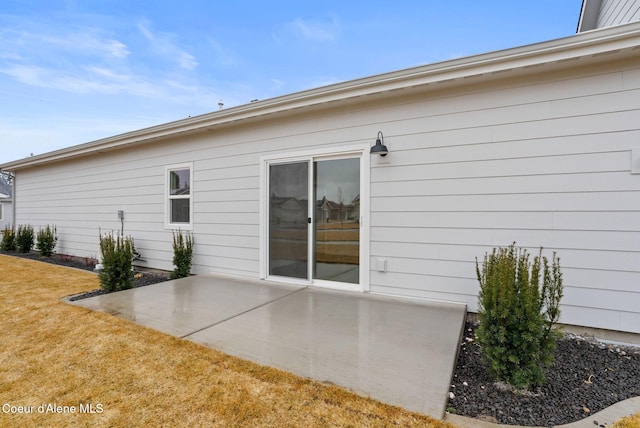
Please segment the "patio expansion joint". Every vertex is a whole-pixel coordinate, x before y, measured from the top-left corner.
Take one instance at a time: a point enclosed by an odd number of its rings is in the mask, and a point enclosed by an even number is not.
[[[304,288],[297,289],[290,292],[277,298],[270,300],[259,305],[238,313],[216,322],[198,329],[186,334],[178,337],[183,339],[217,325],[237,317],[258,309],[275,302],[290,296],[294,294],[308,289],[308,287],[302,287]]]

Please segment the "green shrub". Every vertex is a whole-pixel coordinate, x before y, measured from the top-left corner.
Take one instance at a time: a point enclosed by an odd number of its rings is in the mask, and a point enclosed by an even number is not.
[[[111,233],[110,233],[103,236],[100,233],[100,248],[102,256],[102,269],[99,273],[99,278],[102,290],[109,292],[118,291],[131,288],[134,280],[132,267],[134,248],[134,243],[131,237],[124,238],[118,235],[115,239]]]
[[[0,244],[0,249],[4,251],[16,251],[15,232],[12,227],[6,226],[2,232],[2,240]]]
[[[40,253],[41,256],[46,257],[50,257],[53,255],[54,251],[58,238],[57,234],[57,230],[55,226],[51,227],[48,224],[45,229],[39,229],[37,235],[37,239],[36,248]]]
[[[29,253],[34,245],[35,239],[34,228],[30,225],[19,225],[18,228],[15,240],[18,252],[23,253]]]
[[[559,260],[554,251],[551,268],[546,257],[542,257],[542,247],[539,255],[533,258],[533,264],[529,259],[529,255],[525,249],[515,249],[515,242],[507,248],[494,249],[491,254],[485,254],[483,266],[481,270],[476,259],[476,273],[480,286],[478,315],[480,323],[477,333],[477,337],[492,373],[497,380],[506,382],[518,389],[523,389],[533,385],[542,385],[545,381],[544,368],[552,363],[557,340],[560,336],[559,330],[553,328],[560,315],[559,305],[563,292]]]
[[[173,259],[174,269],[171,275],[171,279],[183,278],[189,276],[191,270],[193,253],[193,235],[188,233],[183,235],[182,231],[178,230],[178,232],[173,232],[173,248],[174,254]]]

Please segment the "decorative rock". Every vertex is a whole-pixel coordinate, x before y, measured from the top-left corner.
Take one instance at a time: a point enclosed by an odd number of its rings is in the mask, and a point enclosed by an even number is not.
[[[601,343],[590,336],[578,337],[567,334],[559,340],[553,365],[545,370],[547,384],[524,391],[500,391],[491,377],[482,353],[482,348],[476,341],[470,342],[462,340],[457,363],[454,373],[455,385],[455,400],[451,399],[448,404],[459,415],[475,418],[492,420],[496,423],[508,425],[553,426],[575,422],[602,410],[615,403],[640,394],[640,349]],[[475,337],[473,331],[466,332],[463,337]],[[465,329],[478,326],[469,322]],[[463,388],[456,388],[460,382]]]

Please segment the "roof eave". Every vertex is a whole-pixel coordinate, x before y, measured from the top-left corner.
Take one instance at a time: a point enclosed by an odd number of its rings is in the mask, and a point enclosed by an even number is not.
[[[588,32],[550,41],[425,65],[353,80],[268,99],[126,133],[2,164],[0,170],[11,171],[147,142],[185,133],[200,132],[213,127],[243,120],[253,119],[266,115],[341,100],[397,90],[478,76],[485,76],[508,70],[525,69],[543,64],[554,63],[598,55],[608,52],[640,47],[640,21],[628,24]]]

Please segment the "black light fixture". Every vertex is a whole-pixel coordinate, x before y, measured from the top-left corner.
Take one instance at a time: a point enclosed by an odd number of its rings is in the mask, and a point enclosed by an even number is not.
[[[384,139],[383,135],[381,131],[379,131],[377,137],[375,144],[372,148],[371,146],[370,154],[377,154],[381,156],[382,157],[386,156],[388,153],[388,149],[383,143],[383,139]]]

